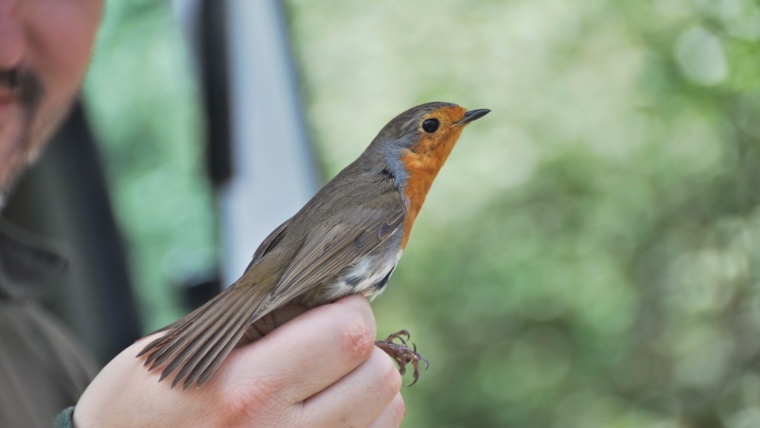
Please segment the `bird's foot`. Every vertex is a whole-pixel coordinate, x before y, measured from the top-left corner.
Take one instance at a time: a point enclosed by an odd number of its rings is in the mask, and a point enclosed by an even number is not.
[[[385,340],[375,342],[376,346],[385,352],[398,364],[400,374],[403,375],[406,373],[406,366],[411,363],[413,367],[413,381],[408,386],[412,386],[417,382],[419,375],[419,367],[420,361],[425,362],[425,370],[429,365],[427,358],[417,352],[416,345],[412,343],[410,347],[407,343],[410,338],[410,333],[404,329],[388,336]]]

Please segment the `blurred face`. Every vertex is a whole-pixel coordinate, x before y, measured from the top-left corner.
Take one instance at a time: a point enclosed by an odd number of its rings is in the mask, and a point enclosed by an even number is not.
[[[0,0],[0,195],[7,191],[13,179],[32,159],[65,116],[78,90],[86,70],[103,6],[103,0]]]

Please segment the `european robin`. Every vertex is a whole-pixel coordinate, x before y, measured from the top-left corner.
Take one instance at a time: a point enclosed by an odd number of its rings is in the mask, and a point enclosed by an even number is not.
[[[452,150],[465,126],[489,113],[488,109],[468,110],[453,103],[431,102],[414,107],[400,114],[384,126],[365,151],[326,185],[292,217],[274,230],[260,245],[242,276],[231,286],[201,307],[163,329],[164,334],[146,346],[138,356],[147,354],[145,365],[151,370],[164,364],[161,380],[178,370],[171,386],[182,382],[185,389],[194,384],[201,386],[208,380],[235,346],[258,321],[285,305],[296,304],[313,307],[332,302],[347,295],[360,293],[372,299],[383,291],[405,248],[415,219],[437,174]],[[418,362],[428,360],[406,345],[407,332],[403,330],[375,343],[398,363],[401,374],[410,362],[414,368],[414,384],[419,376]]]

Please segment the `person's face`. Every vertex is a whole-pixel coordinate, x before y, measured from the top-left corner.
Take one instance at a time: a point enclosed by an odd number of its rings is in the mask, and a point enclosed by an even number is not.
[[[64,118],[78,90],[86,70],[103,6],[103,0],[0,0],[0,194],[5,192],[13,179],[30,161]]]

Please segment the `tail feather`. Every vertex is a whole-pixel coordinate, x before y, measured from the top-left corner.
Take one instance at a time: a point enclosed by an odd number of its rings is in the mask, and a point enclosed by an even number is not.
[[[145,364],[151,364],[150,370],[162,365],[171,358],[177,359],[176,355],[185,351],[189,348],[193,348],[198,345],[197,338],[208,331],[224,314],[220,312],[218,307],[221,299],[214,302],[210,305],[205,305],[187,316],[193,319],[186,323],[180,321],[176,326],[171,328],[166,336],[166,340],[158,344],[146,360]],[[170,374],[173,369],[169,370],[165,369],[162,374],[162,379]]]
[[[200,386],[207,381],[245,333],[248,327],[267,312],[264,296],[249,287],[236,287],[232,287],[175,323],[163,329],[164,335],[154,340],[142,349],[138,356],[147,355],[144,365],[151,370],[167,364],[163,369],[159,380],[163,380],[179,369],[172,382],[172,388],[182,381],[184,390],[194,384]]]
[[[240,315],[234,325],[229,325],[226,332],[215,338],[215,343],[211,346],[205,347],[204,351],[197,353],[193,358],[197,361],[188,362],[177,376],[179,378],[184,378],[184,389],[195,383],[199,386],[203,385],[212,375],[226,357],[238,343],[250,325],[257,320],[255,315],[258,311],[258,306],[254,300],[254,296],[250,296],[242,307],[246,308],[240,311]]]
[[[136,357],[140,357],[146,354],[150,354],[143,365],[147,365],[154,360],[157,356],[154,350],[161,349],[189,325],[195,322],[200,315],[209,311],[211,308],[216,306],[216,302],[223,296],[219,294],[194,311],[177,321],[169,325],[155,331],[150,335],[162,332],[167,332],[153,340],[138,353]]]
[[[205,316],[196,321],[201,324],[182,330],[172,344],[166,350],[166,354],[159,357],[161,364],[166,360],[171,362],[162,370],[161,379],[168,377],[179,367],[192,368],[193,361],[208,351],[209,344],[213,344],[218,338],[225,335],[225,331],[230,328],[231,320],[238,316],[242,308],[242,303],[241,299],[235,299],[225,311],[216,311],[209,316]],[[173,387],[181,380],[179,375],[172,382]]]
[[[202,337],[197,340],[199,346],[191,354],[186,352],[181,361],[179,355],[172,363],[175,367],[182,363],[182,367],[173,381],[173,386],[184,380],[184,388],[189,387],[214,358],[223,359],[229,352],[222,352],[229,341],[234,346],[239,339],[238,335],[242,335],[247,325],[247,320],[245,306],[247,301],[239,298],[235,307],[230,309],[230,313],[228,317],[219,321]]]

